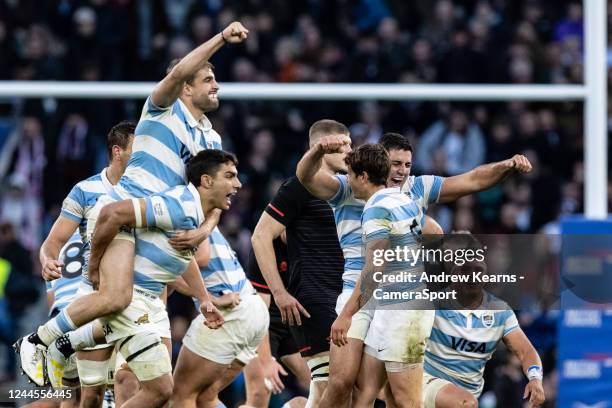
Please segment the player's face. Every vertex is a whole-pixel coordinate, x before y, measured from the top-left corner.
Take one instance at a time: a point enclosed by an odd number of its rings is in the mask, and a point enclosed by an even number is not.
[[[219,106],[218,94],[219,86],[215,78],[213,71],[209,68],[203,68],[197,72],[191,84],[187,85],[191,93],[192,104],[203,112],[208,112],[216,110]]]
[[[227,210],[230,209],[232,197],[237,194],[238,191],[242,186],[238,178],[238,173],[234,164],[229,162],[221,165],[215,175],[210,193],[213,200],[213,204],[215,208],[219,208],[223,210]]]
[[[113,146],[113,159],[118,161],[124,172],[130,159],[132,154],[132,148],[134,139],[134,135],[131,135],[129,139],[128,143],[125,149],[124,149],[117,145]]]
[[[364,188],[365,184],[362,177],[358,177],[354,171],[353,171],[349,165],[347,175],[347,181],[352,190],[356,199],[366,199],[367,194]]]
[[[458,284],[456,288],[462,295],[470,297],[475,297],[479,296],[484,287],[484,283],[480,282],[475,282],[472,278],[474,273],[482,272],[482,275],[486,275],[486,265],[482,262],[470,262],[472,263],[467,263],[461,266],[457,266],[454,270],[454,273],[457,274],[468,275],[470,283],[464,283]]]
[[[324,158],[326,165],[335,173],[346,173],[348,169],[345,162],[345,158],[347,154],[352,150],[351,145],[347,145],[343,147],[342,152],[338,153],[330,154],[325,154]],[[337,133],[339,134],[333,134],[328,136],[337,136],[340,137],[348,135]]]
[[[399,150],[395,149],[389,151],[389,155],[391,164],[391,168],[387,184],[388,187],[402,187],[408,178],[409,177],[412,163],[412,152],[408,150]]]

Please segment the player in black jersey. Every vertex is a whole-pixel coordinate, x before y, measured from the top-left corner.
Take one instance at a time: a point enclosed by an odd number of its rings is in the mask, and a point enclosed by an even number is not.
[[[316,406],[326,386],[329,372],[329,333],[336,316],[335,308],[336,300],[342,289],[342,276],[344,268],[344,259],[338,241],[334,216],[328,203],[311,195],[296,177],[291,177],[283,183],[279,190],[260,218],[252,237],[253,248],[259,265],[281,314],[281,319],[293,327],[292,331],[298,340],[299,351],[306,360],[311,372],[311,380],[308,406]],[[286,229],[291,280],[289,288],[285,287],[276,266],[273,242]],[[311,146],[323,137],[340,133],[348,135],[348,129],[343,124],[330,120],[322,120],[313,124],[309,131],[309,142]],[[345,168],[342,154],[326,155],[324,166],[330,172],[334,173]]]
[[[245,374],[247,397],[245,405],[249,407],[262,408],[268,407],[271,394],[280,392],[285,388],[279,374],[288,375],[278,361],[282,362],[296,377],[300,386],[307,390],[310,380],[310,373],[305,361],[299,353],[299,348],[289,329],[288,325],[282,322],[280,312],[275,303],[271,301],[271,291],[262,275],[253,250],[251,250],[246,276],[269,308],[270,314],[270,322],[268,336],[264,338],[258,349],[258,356],[245,367]],[[285,287],[290,287],[290,278],[287,248],[285,243],[286,237],[284,230],[279,238],[273,241],[274,250],[278,270]],[[299,397],[301,405],[297,402],[294,406],[302,406],[306,401],[303,397]]]

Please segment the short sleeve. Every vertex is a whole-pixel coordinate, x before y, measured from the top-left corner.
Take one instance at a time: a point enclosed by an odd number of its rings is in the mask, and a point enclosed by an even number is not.
[[[284,182],[279,189],[277,193],[265,209],[265,212],[277,221],[286,227],[290,225],[299,214],[301,210],[303,202],[309,198],[307,190],[303,186],[296,177],[292,177]]]
[[[146,99],[145,104],[143,110],[143,114],[147,114],[151,116],[157,116],[164,113],[165,112],[169,111],[172,107],[172,105],[168,107],[159,107],[154,104],[152,100],[152,96],[151,95]]]
[[[339,182],[339,188],[335,195],[331,199],[327,200],[331,207],[337,207],[348,199],[352,195],[352,190],[348,184],[348,180],[346,175],[336,175],[334,176]]]
[[[506,318],[504,322],[504,327],[503,336],[507,335],[519,327],[519,323],[514,312],[515,311],[509,310]]]
[[[171,197],[156,195],[145,197],[145,218],[147,227],[156,227],[166,231],[171,231],[175,229],[175,225],[180,224],[180,222],[185,216],[185,215],[179,203]]]
[[[45,281],[46,291],[47,293],[55,291],[54,290],[53,285],[51,281]]]
[[[377,206],[373,206],[364,210],[362,217],[362,221],[364,241],[368,242],[379,239],[384,239],[389,237],[391,230],[392,220],[390,211],[386,208]]]
[[[74,222],[80,223],[85,216],[85,198],[83,192],[77,183],[72,189],[68,195],[64,200],[62,204],[61,212],[60,215]]]
[[[441,189],[444,179],[444,177],[429,175],[422,176],[416,177],[413,185],[411,191],[414,197],[422,197],[423,205],[426,209],[430,203],[434,203],[438,201]]]

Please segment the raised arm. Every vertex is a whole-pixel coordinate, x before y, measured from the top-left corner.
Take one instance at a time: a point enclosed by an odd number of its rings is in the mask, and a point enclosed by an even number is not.
[[[545,396],[542,384],[542,362],[537,352],[529,340],[520,327],[518,327],[503,337],[504,342],[513,353],[517,356],[521,363],[525,375],[530,379],[525,389],[523,399],[529,398],[529,407],[537,407],[543,404],[545,400]]]
[[[301,183],[305,186],[308,191],[316,197],[322,200],[329,200],[336,194],[340,186],[338,180],[328,171],[322,168],[324,154],[340,153],[350,147],[351,141],[348,136],[330,136],[322,138],[309,149],[298,164],[296,174]]]
[[[479,192],[487,189],[501,182],[510,172],[515,170],[524,173],[530,172],[532,168],[531,164],[525,156],[517,154],[510,159],[502,161],[479,166],[468,172],[455,176],[446,178],[443,183],[440,192],[439,202],[452,202],[463,196]]]
[[[63,265],[58,259],[61,249],[66,243],[78,227],[78,222],[60,216],[54,223],[48,236],[43,243],[40,249],[39,258],[41,265],[41,272],[43,277],[46,281],[61,278],[61,268]]]
[[[212,56],[216,52],[226,43],[239,43],[245,40],[248,34],[248,30],[239,22],[233,22],[225,28],[222,32],[217,34],[209,40],[199,46],[186,55],[158,84],[153,91],[151,98],[153,104],[161,108],[167,107],[172,105],[180,95],[186,81],[196,73],[203,61],[208,61]]]

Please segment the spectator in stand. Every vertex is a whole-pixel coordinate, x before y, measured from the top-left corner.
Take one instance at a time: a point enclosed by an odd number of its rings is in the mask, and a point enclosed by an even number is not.
[[[414,163],[419,172],[433,175],[432,157],[442,161],[443,174],[451,176],[466,172],[484,163],[486,148],[484,137],[478,125],[470,120],[466,110],[455,108],[451,112],[447,121],[440,120],[431,125],[422,136],[416,151]]]

